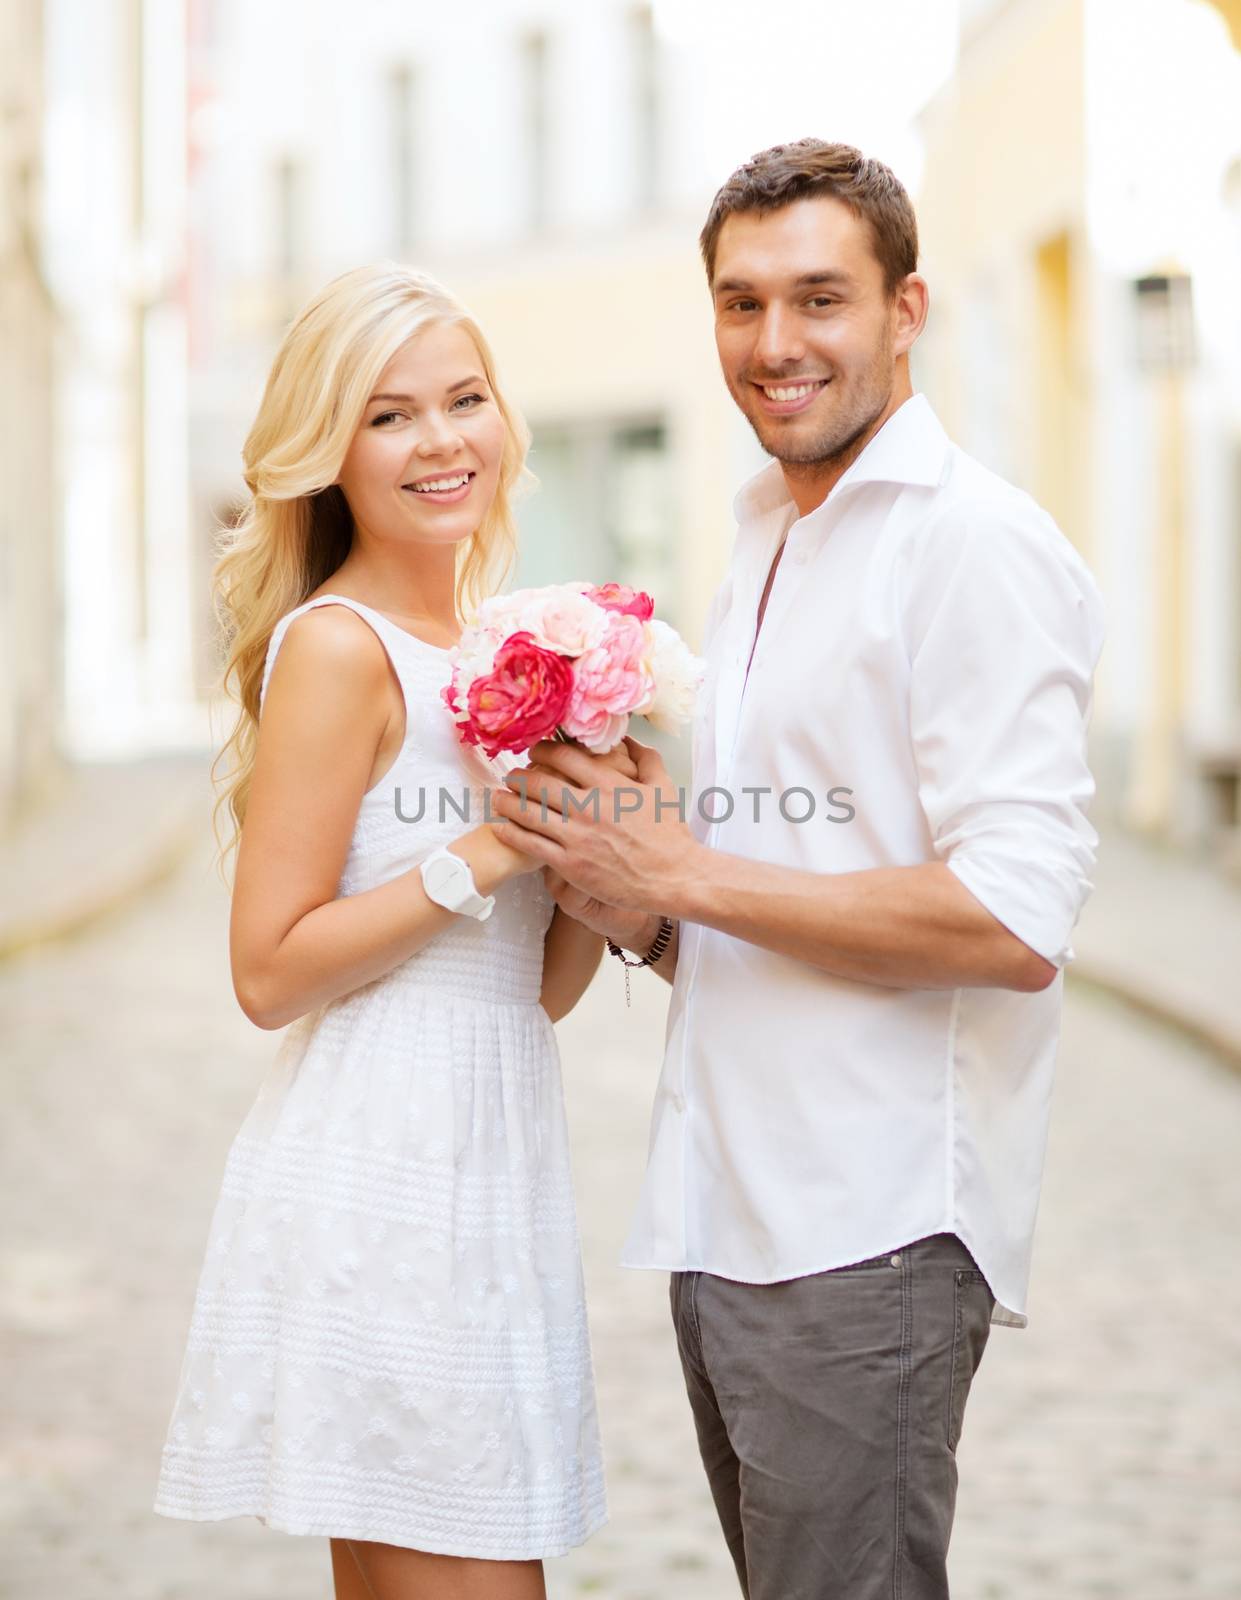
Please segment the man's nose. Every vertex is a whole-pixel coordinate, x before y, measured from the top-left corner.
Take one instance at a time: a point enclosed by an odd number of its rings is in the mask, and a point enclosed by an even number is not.
[[[804,346],[798,333],[795,319],[787,309],[777,304],[771,304],[764,311],[755,348],[755,359],[770,371],[792,362],[800,361],[804,355]]]

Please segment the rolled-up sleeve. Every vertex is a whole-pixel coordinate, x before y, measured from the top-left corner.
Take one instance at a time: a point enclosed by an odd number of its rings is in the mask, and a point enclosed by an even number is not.
[[[1095,788],[1085,751],[1094,671],[1103,643],[1104,615],[1098,590],[1085,564],[1048,516],[1033,504],[956,505],[928,531],[909,596],[906,625],[911,655],[911,734],[919,797],[936,854],[985,908],[1029,947],[1059,968],[1074,957],[1069,937],[1089,893],[1098,837],[1086,815]]]

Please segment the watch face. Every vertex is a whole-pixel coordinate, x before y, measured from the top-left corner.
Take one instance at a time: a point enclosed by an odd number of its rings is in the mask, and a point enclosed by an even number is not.
[[[464,888],[463,877],[463,863],[457,860],[440,858],[425,866],[423,874],[424,883],[429,893],[450,895],[455,898],[460,896]]]

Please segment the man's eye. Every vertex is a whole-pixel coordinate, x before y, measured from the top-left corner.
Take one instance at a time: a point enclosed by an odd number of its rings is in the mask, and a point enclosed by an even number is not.
[[[813,297],[809,302],[810,305],[817,308],[827,307],[836,303],[832,297],[821,295]]]
[[[746,312],[756,309],[757,303],[751,299],[744,299],[731,302],[726,309],[734,311]]]

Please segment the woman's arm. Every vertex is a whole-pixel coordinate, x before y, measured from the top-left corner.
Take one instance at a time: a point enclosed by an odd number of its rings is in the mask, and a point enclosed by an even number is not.
[[[542,986],[540,1002],[554,1023],[568,1014],[581,998],[598,968],[604,947],[602,938],[557,906],[545,937]]]
[[[310,610],[289,626],[268,683],[247,812],[239,846],[230,925],[230,953],[234,989],[244,1012],[258,1027],[274,1029],[385,974],[451,924],[456,915],[426,897],[417,867],[372,890],[337,899],[337,890],[363,796],[386,725],[390,671],[383,646],[365,621],[341,607]],[[451,848],[470,863],[481,894],[538,864],[501,844],[490,825],[482,825],[452,842]]]

